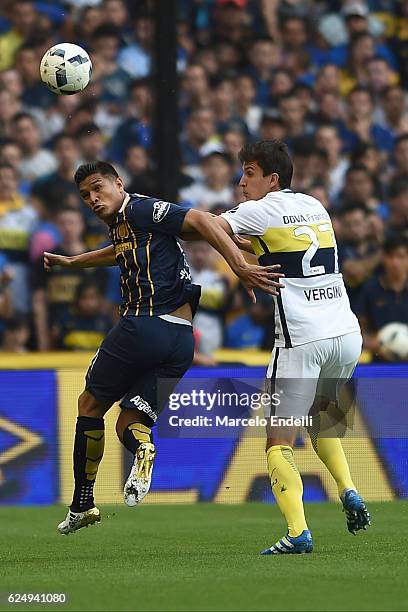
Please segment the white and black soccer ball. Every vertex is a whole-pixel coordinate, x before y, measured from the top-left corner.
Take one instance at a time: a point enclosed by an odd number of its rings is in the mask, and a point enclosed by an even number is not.
[[[390,323],[381,328],[378,334],[378,338],[384,354],[389,361],[408,361],[408,325],[400,322],[393,323]]]
[[[40,64],[40,75],[42,80],[49,89],[53,92],[60,95],[71,95],[83,90],[88,84],[90,80],[92,72],[92,64],[88,53],[80,46],[70,43],[59,43],[50,48],[44,55]]]

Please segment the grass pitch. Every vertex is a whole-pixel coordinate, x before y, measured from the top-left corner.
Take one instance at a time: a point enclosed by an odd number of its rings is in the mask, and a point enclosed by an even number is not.
[[[315,550],[314,554],[261,557],[258,552],[284,534],[284,525],[276,507],[255,503],[237,506],[202,504],[187,506],[143,506],[131,509],[124,506],[102,507],[102,523],[69,536],[56,534],[55,525],[64,518],[66,509],[61,507],[0,508],[0,588],[3,598],[0,610],[169,610],[408,610],[406,551],[403,540],[408,518],[408,502],[368,504],[373,517],[373,528],[354,537],[346,531],[344,515],[337,504],[307,504],[307,517],[314,536]],[[3,604],[8,592],[65,592],[69,601],[65,604]]]

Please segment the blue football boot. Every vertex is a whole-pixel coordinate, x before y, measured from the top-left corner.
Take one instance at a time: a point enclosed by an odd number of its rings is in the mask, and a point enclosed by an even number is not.
[[[299,536],[295,537],[289,536],[288,534],[270,547],[260,552],[261,555],[290,554],[296,554],[311,553],[313,550],[313,544],[312,535],[310,530],[304,530]]]
[[[343,510],[346,515],[347,525],[348,531],[354,535],[356,535],[357,531],[362,529],[365,530],[371,525],[371,518],[367,508],[363,500],[355,490],[349,489],[344,491],[341,496],[341,500],[343,504]]]

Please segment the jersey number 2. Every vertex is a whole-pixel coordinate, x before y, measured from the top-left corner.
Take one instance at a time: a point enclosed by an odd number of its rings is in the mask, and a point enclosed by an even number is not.
[[[307,250],[306,250],[302,259],[302,269],[304,276],[311,276],[325,274],[326,271],[324,266],[322,265],[312,267],[310,262],[320,247],[320,244],[316,232],[309,226],[299,226],[294,231],[294,235],[297,237],[303,235],[310,237],[311,243]],[[332,230],[331,225],[327,223],[318,226],[319,231],[323,232]]]

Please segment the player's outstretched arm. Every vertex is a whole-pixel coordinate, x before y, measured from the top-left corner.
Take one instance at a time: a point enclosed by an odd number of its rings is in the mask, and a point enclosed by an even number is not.
[[[241,280],[248,292],[254,302],[256,301],[253,289],[258,288],[263,290],[272,295],[277,295],[280,288],[285,287],[279,281],[284,275],[279,272],[280,265],[276,265],[263,267],[247,263],[239,249],[234,243],[231,237],[232,231],[229,225],[226,221],[219,217],[214,218],[211,214],[191,209],[186,214],[182,228],[183,233],[193,233],[197,232],[205,240],[221,253],[234,272]]]
[[[44,267],[46,271],[50,271],[55,266],[80,268],[97,267],[104,267],[117,265],[113,244],[106,247],[101,249],[100,249],[73,256],[64,256],[52,253],[44,252]]]
[[[251,254],[255,254],[255,253],[252,247],[250,240],[244,238],[238,235],[232,235],[231,238],[241,251],[244,251]]]

